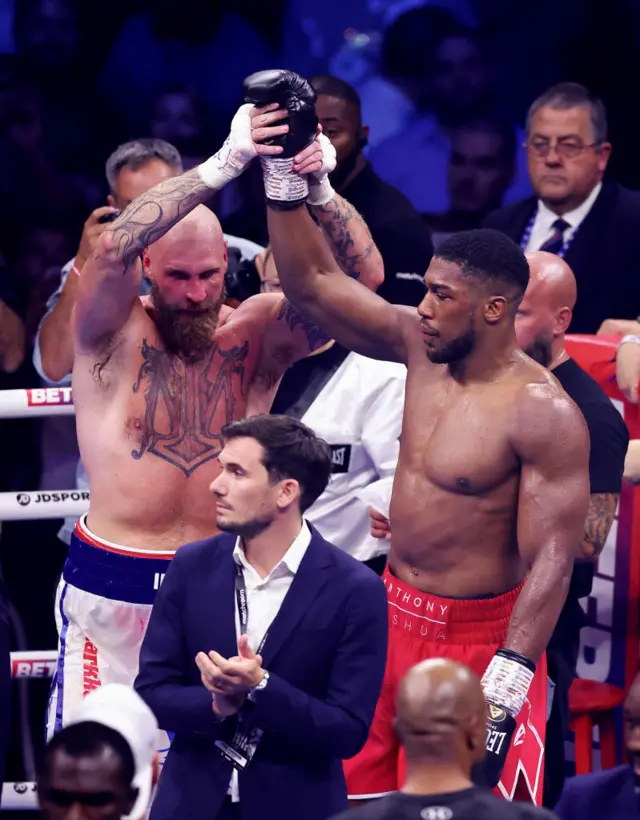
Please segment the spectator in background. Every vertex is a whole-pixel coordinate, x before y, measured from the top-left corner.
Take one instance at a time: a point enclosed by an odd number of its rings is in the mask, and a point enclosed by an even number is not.
[[[217,123],[224,124],[223,130],[213,136],[214,143],[227,137],[226,128],[241,100],[242,81],[247,75],[275,64],[273,53],[261,35],[242,17],[236,13],[231,2],[203,0],[144,0],[142,12],[131,17],[122,28],[102,73],[100,85],[102,89],[127,116],[133,128],[145,126],[140,120],[140,100],[151,99],[168,86],[175,83],[191,88],[205,102]]]
[[[387,560],[388,542],[373,537],[369,531],[369,505],[376,505],[388,511],[398,454],[403,411],[406,368],[398,363],[376,361],[349,351],[333,340],[312,355],[293,364],[283,375],[270,413],[292,416],[307,425],[330,446],[332,455],[331,479],[326,489],[306,512],[306,518],[331,542],[381,575]],[[256,259],[263,292],[282,292],[272,253],[268,249]]]
[[[89,692],[67,725],[50,740],[45,750],[38,776],[38,794],[42,817],[46,820],[76,820],[80,818],[100,818],[104,820],[146,820],[157,772],[154,762],[158,727],[155,716],[133,689],[122,684],[108,684]]]
[[[623,709],[626,750],[628,762],[615,768],[591,773],[567,779],[561,798],[554,809],[560,820],[634,820],[640,817],[639,799],[638,795],[640,788],[640,675],[637,675],[627,695]]]
[[[209,112],[200,97],[187,87],[175,85],[164,89],[156,98],[153,104],[149,124],[149,131],[152,137],[173,144],[181,155],[184,171],[189,170],[209,157],[213,138]]]
[[[451,145],[447,173],[450,201],[450,210],[443,214],[426,214],[425,218],[430,229],[435,248],[453,232],[478,228],[486,216],[501,205],[515,174],[516,158],[516,144],[513,130],[509,125],[498,119],[488,119],[455,128],[451,135]]]
[[[321,75],[309,80],[317,95],[316,109],[323,131],[336,148],[337,165],[330,177],[334,189],[348,200],[364,218],[384,261],[385,278],[377,293],[391,303],[418,306],[425,293],[423,277],[431,259],[433,248],[428,231],[417,212],[400,192],[379,178],[362,153],[367,144],[369,129],[362,121],[359,97],[352,87],[340,79],[326,75]]]
[[[603,102],[577,83],[561,83],[544,92],[529,108],[526,145],[530,177],[536,195],[497,211],[486,218],[484,226],[501,230],[526,251],[547,250],[564,257],[579,281],[578,299],[569,331],[573,333],[595,333],[605,319],[635,319],[640,313],[640,277],[628,273],[635,270],[640,252],[640,193],[629,191],[604,178],[612,146],[607,140],[607,119]]]
[[[87,15],[87,26],[80,15],[84,5],[80,0],[19,0],[15,5],[14,33],[17,54],[29,79],[38,92],[41,109],[44,140],[50,159],[77,191],[84,204],[94,193],[93,178],[100,173],[100,158],[123,137],[121,120],[107,100],[95,87],[99,37],[89,28],[95,25],[91,15]]]
[[[419,40],[419,31],[431,29],[431,19],[420,20],[440,10],[420,7],[399,17],[387,33],[385,57],[385,74],[398,83],[411,101],[414,109],[410,119],[400,124],[395,132],[371,150],[370,161],[380,176],[400,189],[420,213],[444,213],[450,208],[446,175],[452,129],[496,114],[498,107],[495,100],[492,73],[484,43],[477,31],[459,25],[451,17],[447,23],[440,15],[426,42]],[[517,165],[513,182],[504,196],[506,201],[515,201],[531,191],[523,156]],[[512,125],[516,141],[521,143],[525,136],[519,127]],[[362,109],[366,119],[368,110],[366,106]],[[373,131],[376,123],[370,123]]]
[[[12,290],[4,260],[0,256],[0,373],[13,373],[19,369],[25,358],[26,346],[25,327],[15,303],[15,297]]]

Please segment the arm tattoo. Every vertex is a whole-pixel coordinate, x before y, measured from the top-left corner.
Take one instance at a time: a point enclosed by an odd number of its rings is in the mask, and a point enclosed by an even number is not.
[[[178,177],[167,180],[151,189],[134,200],[112,224],[108,230],[112,235],[116,255],[122,262],[126,271],[142,251],[165,234],[168,230],[197,206],[210,198],[213,193],[212,189],[203,182],[197,170],[194,169]]]
[[[311,321],[302,316],[292,304],[287,299],[283,299],[282,304],[276,318],[276,321],[284,321],[293,335],[294,332],[298,326],[305,335],[309,352],[314,352],[331,340],[331,337],[318,327]]]
[[[585,527],[584,540],[591,557],[595,558],[599,556],[604,546],[613,522],[618,501],[619,495],[612,493],[595,493],[590,495],[590,500]]]
[[[372,254],[374,245],[370,232],[365,222],[352,205],[337,195],[324,205],[314,207],[313,210],[329,242],[334,256],[344,273],[355,279],[359,279],[362,267]]]

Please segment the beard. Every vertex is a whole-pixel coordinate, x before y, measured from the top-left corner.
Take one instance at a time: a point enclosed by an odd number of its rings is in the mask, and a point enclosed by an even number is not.
[[[472,327],[462,335],[443,345],[437,349],[427,349],[427,356],[431,362],[439,364],[451,364],[463,360],[471,353],[475,346],[476,338],[476,332],[474,327]]]
[[[544,367],[547,368],[551,362],[552,358],[552,354],[551,341],[543,335],[536,337],[530,346],[524,350],[525,354]]]
[[[360,146],[356,145],[353,149],[340,163],[333,172],[329,174],[329,180],[336,191],[340,191],[355,167],[361,152]]]
[[[221,531],[231,533],[243,539],[251,539],[256,537],[266,530],[273,523],[273,516],[262,515],[262,517],[258,517],[242,522],[238,522],[230,521],[221,523],[216,519],[216,526]]]
[[[217,301],[201,307],[199,313],[192,314],[170,307],[164,299],[155,281],[151,285],[152,302],[154,309],[156,326],[168,350],[176,354],[187,363],[194,363],[201,360],[211,348],[213,334],[218,325],[220,308],[225,298],[223,293]]]

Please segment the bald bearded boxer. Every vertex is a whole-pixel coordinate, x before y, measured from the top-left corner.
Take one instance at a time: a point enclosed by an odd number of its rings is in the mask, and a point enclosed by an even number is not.
[[[80,277],[73,323],[75,350],[73,385],[79,446],[91,488],[90,511],[76,526],[57,596],[59,655],[48,716],[49,733],[62,726],[69,707],[95,687],[108,682],[134,683],[139,651],[155,595],[176,547],[215,534],[209,486],[219,473],[220,429],[228,422],[268,410],[282,374],[289,364],[325,344],[328,338],[294,309],[281,294],[262,294],[249,299],[235,311],[223,305],[227,251],[218,219],[201,204],[241,172],[255,156],[281,153],[281,145],[254,147],[251,138],[251,106],[243,106],[234,118],[229,137],[218,153],[194,170],[160,184],[137,198],[102,234]],[[369,286],[376,288],[383,279],[383,264],[363,220],[336,194],[330,212],[310,205],[336,255],[337,264]],[[306,170],[321,170],[323,150],[315,143],[299,156]],[[137,297],[142,273],[139,258],[152,285],[151,295],[142,301]],[[290,131],[287,123],[257,131],[264,138],[273,138]],[[321,185],[322,173],[313,182]]]
[[[389,304],[341,273],[289,179],[273,186],[272,177],[296,173],[297,167],[273,169],[267,157],[263,161],[272,249],[285,295],[339,343],[365,356],[404,363],[408,368],[401,446],[390,510],[393,533],[389,564],[384,576],[389,602],[389,650],[385,682],[365,749],[345,765],[350,797],[369,798],[397,790],[405,778],[394,728],[395,698],[400,679],[412,664],[437,654],[463,661],[481,675],[488,702],[486,782],[500,787],[502,795],[541,801],[543,748],[546,713],[546,673],[543,653],[563,605],[588,506],[588,433],[579,410],[544,369],[518,349],[513,320],[529,279],[527,260],[515,244],[499,232],[484,230],[457,234],[443,243],[426,272],[427,295],[417,310]],[[284,88],[299,97],[300,79],[286,72],[263,72],[246,79],[247,99],[259,104],[282,98]],[[286,103],[290,123],[296,120],[298,105]]]

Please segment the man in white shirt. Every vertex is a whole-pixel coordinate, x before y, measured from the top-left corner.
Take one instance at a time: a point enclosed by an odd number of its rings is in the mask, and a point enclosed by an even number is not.
[[[379,693],[386,659],[387,631],[386,595],[383,583],[373,572],[323,539],[301,516],[326,488],[331,466],[330,448],[300,421],[284,416],[256,416],[222,428],[221,474],[212,484],[216,525],[224,534],[179,548],[158,592],[142,648],[136,689],[154,712],[162,729],[175,733],[149,820],[202,816],[202,806],[208,807],[209,817],[221,820],[303,817],[307,820],[323,820],[348,806],[341,760],[354,756],[364,745]]]
[[[573,333],[595,333],[607,318],[634,319],[640,314],[640,277],[634,275],[640,250],[640,195],[604,179],[612,148],[607,139],[607,119],[603,102],[577,83],[560,83],[542,94],[531,106],[527,117],[525,146],[531,183],[536,195],[496,211],[485,219],[484,226],[501,230],[528,252],[542,250],[554,253],[566,259],[576,276],[579,294],[569,331]]]

